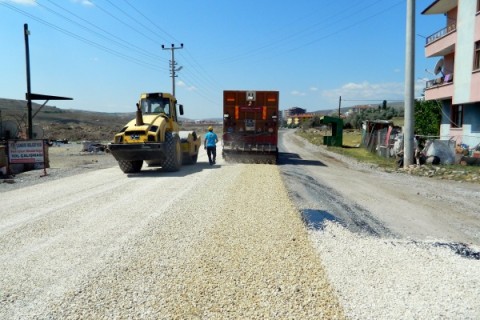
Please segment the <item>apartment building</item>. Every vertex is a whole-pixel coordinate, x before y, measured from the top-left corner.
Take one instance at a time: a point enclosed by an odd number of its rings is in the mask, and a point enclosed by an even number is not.
[[[423,11],[423,15],[440,14],[445,15],[445,27],[426,38],[425,53],[427,58],[436,59],[435,70],[436,78],[427,82],[425,93],[425,100],[438,100],[442,110],[442,117],[440,133],[442,139],[455,139],[458,144],[463,143],[473,147],[480,143],[480,0],[436,0]]]
[[[293,125],[297,126],[302,123],[313,118],[315,115],[312,113],[303,113],[301,114],[296,114],[290,115],[287,119],[287,125]]]
[[[306,113],[306,109],[305,109],[298,107],[294,107],[284,110],[284,118],[286,119],[291,117],[294,115],[302,114]]]

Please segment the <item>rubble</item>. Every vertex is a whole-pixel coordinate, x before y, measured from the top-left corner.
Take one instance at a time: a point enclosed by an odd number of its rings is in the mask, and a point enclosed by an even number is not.
[[[463,181],[480,183],[480,170],[476,171],[472,170],[459,170],[458,167],[454,167],[448,168],[448,166],[422,165],[411,165],[406,168],[398,168],[395,172],[401,173],[405,173],[416,176],[423,176],[433,178],[437,178],[445,180]]]

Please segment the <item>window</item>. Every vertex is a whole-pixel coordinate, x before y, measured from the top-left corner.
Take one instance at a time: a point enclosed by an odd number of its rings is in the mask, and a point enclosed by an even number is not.
[[[477,12],[480,12],[480,0],[477,0]]]
[[[463,106],[461,105],[452,105],[451,110],[451,127],[454,128],[461,128],[463,125]]]
[[[473,69],[475,70],[480,69],[480,41],[477,41],[475,44],[474,61]]]
[[[168,115],[166,116],[170,116],[170,99],[168,98],[149,97],[141,100],[141,104],[142,112],[147,114],[148,113],[162,113]]]

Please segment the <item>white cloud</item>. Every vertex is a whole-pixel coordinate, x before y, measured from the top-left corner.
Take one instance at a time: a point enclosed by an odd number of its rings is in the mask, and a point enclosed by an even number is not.
[[[0,0],[0,2],[10,2],[15,4],[24,5],[37,5],[36,0]]]
[[[415,82],[414,86],[415,98],[419,98],[422,96],[423,92],[426,87],[426,82],[430,79],[424,78],[420,79],[417,79]]]
[[[290,92],[292,94],[290,95],[297,96],[303,96],[307,95],[303,92],[297,91],[298,90],[294,90]]]
[[[322,96],[331,102],[338,101],[340,96],[346,100],[372,100],[372,102],[386,100],[404,100],[405,90],[404,82],[369,83],[368,80],[360,83],[347,83],[339,88],[321,91]],[[426,79],[419,79],[414,83],[415,91],[415,98],[419,98],[424,91]],[[368,101],[364,102],[368,104]]]
[[[313,87],[313,86],[308,89],[311,91],[317,91],[320,90],[316,87]]]
[[[71,0],[75,3],[78,3],[85,6],[94,6],[93,2],[92,2],[89,0]]]
[[[198,89],[194,86],[188,86],[184,81],[180,80],[176,82],[176,85],[179,87],[185,88],[188,91],[195,91]]]

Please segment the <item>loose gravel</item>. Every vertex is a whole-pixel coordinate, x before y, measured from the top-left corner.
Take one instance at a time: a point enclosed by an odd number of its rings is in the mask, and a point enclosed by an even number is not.
[[[24,191],[30,193],[30,203],[21,205],[12,203],[7,208],[11,214],[1,217],[0,250],[0,288],[0,319],[109,319],[114,318],[183,319],[253,319],[264,318],[295,319],[344,318],[342,309],[328,281],[319,256],[314,249],[298,213],[291,205],[276,167],[267,165],[226,165],[221,167],[202,166],[203,170],[193,174],[187,181],[173,174],[125,176],[116,168],[101,170],[80,176],[70,177],[43,184],[44,190],[53,190],[62,201],[55,203],[53,195],[43,194],[33,186],[1,194],[18,201]],[[110,183],[101,183],[106,178]]]
[[[443,181],[378,171],[309,143],[290,134],[282,140],[288,150],[308,159],[314,154],[318,154],[324,166],[307,166],[303,172],[296,166],[283,165],[280,170],[290,173],[299,171],[306,176],[312,176],[316,183],[305,180],[305,186],[291,189],[292,181],[285,180],[298,209],[308,208],[311,214],[323,213],[309,228],[310,236],[320,256],[331,283],[338,295],[346,317],[352,319],[480,319],[480,271],[479,248],[480,230],[479,186],[475,184]],[[333,209],[336,203],[351,203],[353,208],[359,204],[364,208],[363,213],[375,217],[375,224],[384,224],[396,230],[392,235],[387,232],[372,232],[368,227],[360,230],[348,224],[332,221],[348,212],[338,212]],[[317,184],[323,187],[318,194],[318,202],[298,203],[298,199],[305,199],[294,195],[297,190],[315,190]],[[334,185],[333,191],[340,193],[332,200],[326,184]],[[361,172],[370,173],[363,178]],[[362,197],[363,192],[370,197]],[[302,144],[301,150],[295,147]],[[291,174],[288,179],[295,180]],[[373,222],[365,220],[371,226]]]
[[[434,242],[419,242],[407,240],[380,238],[353,233],[333,222],[326,222],[323,231],[310,230],[310,235],[314,242],[333,286],[335,287],[347,318],[354,319],[480,319],[480,305],[478,301],[480,294],[480,260],[464,258],[448,248],[436,246]]]
[[[58,166],[50,170],[59,173],[40,181],[29,176],[20,183],[0,190],[0,274],[0,319],[344,319],[480,319],[480,260],[465,258],[435,241],[382,237],[353,232],[334,222],[325,221],[321,227],[311,228],[303,224],[300,214],[288,196],[277,166],[240,164],[230,165],[218,159],[218,166],[209,167],[203,151],[197,165],[184,167],[179,173],[148,171],[133,175],[124,175],[117,166],[109,169],[106,161],[103,169],[87,164],[75,177]]]

